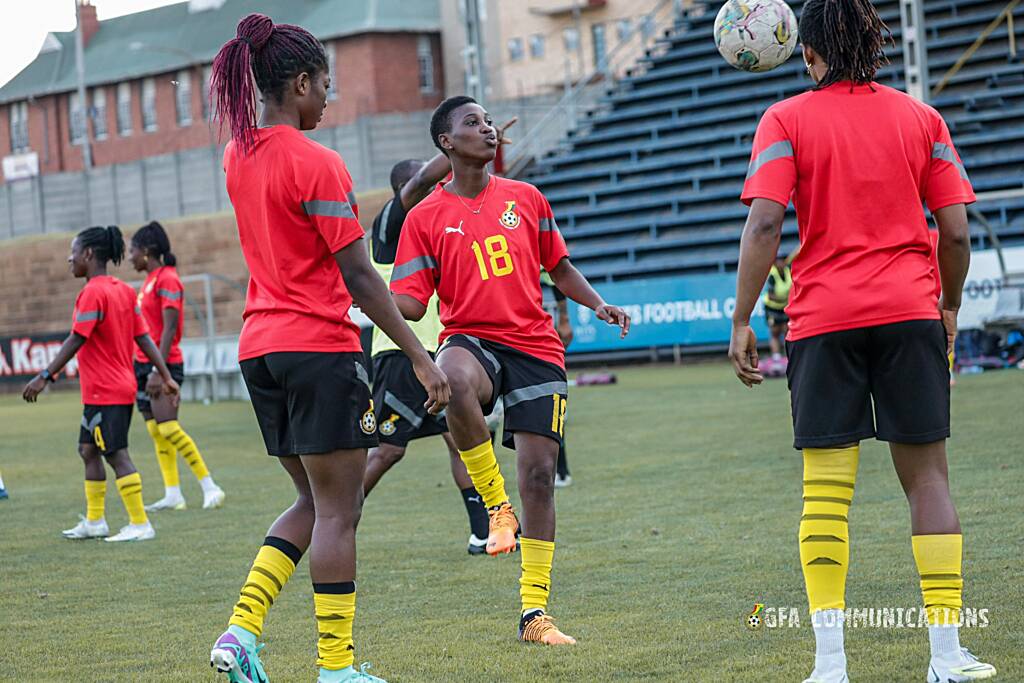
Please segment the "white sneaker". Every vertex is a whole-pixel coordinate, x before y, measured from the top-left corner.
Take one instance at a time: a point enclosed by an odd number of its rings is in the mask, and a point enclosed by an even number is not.
[[[815,669],[811,676],[803,681],[803,683],[849,683],[849,678],[845,670],[832,670],[824,673],[820,673]]]
[[[187,505],[185,499],[179,493],[177,496],[171,495],[166,495],[162,498],[154,503],[146,506],[144,509],[148,512],[167,510],[181,511],[186,509]]]
[[[204,498],[203,509],[212,509],[219,508],[223,505],[225,498],[225,493],[221,488],[217,487],[204,493]]]
[[[989,664],[980,662],[967,648],[960,648],[959,657],[955,656],[950,659],[932,657],[930,663],[926,681],[930,683],[962,683],[970,681],[992,678],[996,675],[996,668]]]
[[[571,475],[567,475],[563,477],[557,474],[554,481],[554,488],[565,488],[571,486],[573,481]]]
[[[130,524],[122,527],[119,533],[105,539],[108,542],[139,541],[148,540],[155,538],[155,530],[148,521],[143,524],[136,525]]]
[[[85,517],[80,515],[80,521],[75,527],[62,531],[62,535],[66,538],[71,539],[81,539],[100,538],[108,536],[109,532],[109,528],[104,519],[93,521],[89,521]]]

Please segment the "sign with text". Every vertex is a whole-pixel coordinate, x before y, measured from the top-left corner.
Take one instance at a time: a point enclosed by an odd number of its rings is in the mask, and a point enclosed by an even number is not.
[[[45,333],[43,334],[29,334],[10,337],[0,337],[0,383],[26,382],[45,368],[54,359],[68,333]],[[77,377],[77,361],[73,358],[61,373],[61,377]]]

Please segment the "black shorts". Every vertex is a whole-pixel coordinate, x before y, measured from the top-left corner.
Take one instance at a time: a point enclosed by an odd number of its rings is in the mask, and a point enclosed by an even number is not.
[[[950,433],[950,408],[949,377],[945,330],[941,322],[934,320],[914,320],[885,325],[828,333],[787,343],[789,361],[787,373],[791,396],[795,438],[794,447],[798,449],[835,447],[874,437],[887,442],[914,444],[929,443],[947,438]]]
[[[764,307],[766,321],[769,327],[788,323],[790,319],[784,310],[777,309],[773,309],[767,306]]]
[[[377,420],[379,441],[404,448],[410,440],[442,434],[448,431],[444,418],[429,414],[423,406],[429,396],[416,377],[410,360],[402,351],[385,351],[373,357],[373,399]]]
[[[153,364],[134,361],[134,370],[137,383],[137,388],[136,405],[141,412],[151,413],[151,406],[150,399],[145,390],[149,375],[153,369]],[[172,377],[180,386],[184,381],[185,377],[184,372],[184,366],[181,362],[167,365]]]
[[[355,352],[277,352],[239,362],[268,454],[279,457],[327,453],[341,449],[369,448],[378,445],[376,423],[366,371],[362,363],[363,354]]]
[[[133,405],[84,405],[79,438],[79,444],[86,444],[95,445],[102,455],[107,455],[119,450],[127,448]]]
[[[502,444],[508,448],[514,448],[514,434],[519,431],[543,435],[556,441],[560,446],[563,442],[564,426],[567,402],[567,377],[563,368],[502,344],[457,333],[446,339],[438,353],[450,346],[465,348],[475,356],[492,382],[494,394],[486,405],[482,406],[485,416],[491,412],[498,397],[502,398],[504,409],[504,430]]]

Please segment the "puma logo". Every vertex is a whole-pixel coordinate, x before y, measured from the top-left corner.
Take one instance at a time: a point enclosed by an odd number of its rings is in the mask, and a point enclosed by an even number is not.
[[[445,234],[456,233],[465,236],[465,234],[462,229],[463,222],[461,220],[458,227],[451,227],[449,226],[445,227]]]
[[[466,501],[478,503],[482,503],[482,501],[481,497],[468,497]]]

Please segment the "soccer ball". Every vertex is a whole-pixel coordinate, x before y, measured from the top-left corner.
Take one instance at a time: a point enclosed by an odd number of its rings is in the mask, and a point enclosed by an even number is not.
[[[790,57],[797,43],[797,21],[792,9],[782,0],[727,0],[718,13],[714,27],[715,43],[721,55],[735,68],[750,72],[765,72],[777,67]]]
[[[752,614],[747,617],[746,624],[749,629],[755,630],[761,626],[761,619],[758,615]]]

